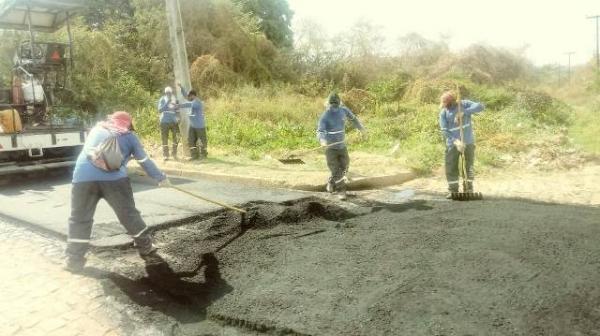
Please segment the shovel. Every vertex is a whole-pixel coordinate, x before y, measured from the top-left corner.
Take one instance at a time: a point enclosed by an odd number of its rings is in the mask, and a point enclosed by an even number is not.
[[[468,186],[466,164],[464,149],[460,156],[460,171],[462,179],[463,192],[451,192],[451,199],[461,201],[480,200],[484,199],[482,193],[478,192],[467,192]],[[464,128],[463,117],[459,117],[460,135],[461,141],[464,145]],[[457,101],[458,103],[457,112],[460,116],[462,106],[461,104],[460,91],[461,90],[457,89]]]
[[[327,148],[332,146],[344,143],[346,141],[340,141],[338,142],[333,143],[323,146],[321,146],[305,150],[300,151],[296,153],[288,155],[286,158],[282,158],[278,159],[277,160],[284,164],[305,164],[305,162],[297,156],[302,155],[321,149]]]

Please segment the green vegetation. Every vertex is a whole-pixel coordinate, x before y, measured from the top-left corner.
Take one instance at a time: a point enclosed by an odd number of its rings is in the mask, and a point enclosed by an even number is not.
[[[574,102],[574,97],[588,97],[598,93],[600,86],[589,67],[581,68],[581,84],[569,92],[555,83],[552,69],[535,67],[522,57],[522,52],[501,49],[483,45],[474,45],[461,52],[451,52],[445,42],[428,40],[414,33],[399,37],[398,51],[391,55],[379,53],[383,39],[376,25],[361,21],[343,35],[332,38],[323,35],[323,30],[316,22],[301,22],[293,37],[290,25],[293,15],[286,0],[181,0],[192,84],[205,102],[211,146],[258,159],[267,153],[314,147],[316,122],[323,109],[325,98],[332,89],[339,91],[345,104],[352,109],[369,129],[370,138],[361,143],[355,131],[348,132],[352,149],[390,155],[391,148],[400,145],[394,154],[415,171],[426,173],[440,165],[444,148],[438,125],[438,100],[442,91],[459,87],[464,98],[483,102],[487,107],[485,112],[475,118],[479,163],[482,167],[506,165],[505,156],[526,153],[536,144],[554,138],[567,127],[584,150],[599,154],[597,102],[575,110],[562,101]],[[158,114],[155,106],[163,88],[174,83],[163,0],[92,0],[88,11],[72,26],[75,37],[75,68],[71,77],[74,99],[88,116],[97,118],[118,109],[132,111],[138,132],[148,142],[158,142]],[[0,46],[0,74],[9,73],[7,58],[14,46],[12,42]],[[9,41],[16,41],[17,35],[2,35]],[[0,81],[7,82],[6,75],[0,75]]]
[[[600,155],[600,101],[596,101],[577,109],[574,118],[576,120],[569,131],[570,135],[574,138],[575,141],[582,149],[591,154]]]

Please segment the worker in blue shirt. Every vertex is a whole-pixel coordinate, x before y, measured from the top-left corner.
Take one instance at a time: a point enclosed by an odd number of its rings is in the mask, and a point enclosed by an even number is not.
[[[193,160],[203,159],[207,157],[207,138],[204,113],[203,108],[203,103],[197,95],[196,90],[190,90],[188,93],[185,88],[179,83],[178,83],[182,96],[186,98],[188,102],[178,105],[179,108],[190,108],[189,117],[188,146],[189,146],[191,156],[190,159]]]
[[[457,101],[455,93],[448,91],[442,94],[440,101],[439,125],[444,136],[446,148],[445,153],[445,170],[449,193],[446,198],[451,198],[451,193],[459,191],[459,171],[458,166],[460,155],[464,155],[465,161],[467,185],[465,192],[473,192],[474,172],[475,140],[473,129],[472,115],[476,114],[484,110],[483,104],[467,100]],[[460,129],[463,129],[464,143],[460,137]],[[458,112],[458,104],[461,104],[461,116]],[[459,118],[464,119],[461,126],[459,122]]]
[[[326,148],[325,152],[327,164],[331,174],[325,189],[331,193],[337,193],[340,199],[346,199],[346,174],[349,167],[350,160],[345,140],[345,122],[348,118],[359,131],[366,137],[366,130],[355,115],[347,108],[341,105],[341,100],[337,93],[332,93],[328,98],[328,106],[326,110],[319,119],[317,130],[317,137],[321,145]]]
[[[163,160],[165,161],[169,160],[169,150],[168,141],[169,133],[172,133],[172,155],[175,160],[177,159],[178,136],[179,130],[179,117],[177,107],[178,102],[171,87],[166,87],[164,91],[165,94],[159,99],[158,105],[160,127],[163,155]]]
[[[83,148],[78,158],[73,172],[71,198],[71,215],[68,222],[67,256],[66,269],[73,272],[78,272],[82,270],[86,262],[85,255],[89,247],[94,215],[99,200],[103,198],[114,211],[127,232],[133,239],[139,254],[147,263],[160,260],[152,243],[152,239],[147,226],[135,206],[132,189],[127,172],[127,164],[132,158],[136,160],[149,176],[158,182],[160,187],[167,187],[171,185],[169,180],[148,157],[136,135],[132,131],[132,120],[130,114],[121,111],[111,114],[106,121],[99,123],[91,129]],[[121,153],[123,157],[123,161],[118,169],[109,171],[100,168],[92,162],[92,153],[111,136],[115,136]]]

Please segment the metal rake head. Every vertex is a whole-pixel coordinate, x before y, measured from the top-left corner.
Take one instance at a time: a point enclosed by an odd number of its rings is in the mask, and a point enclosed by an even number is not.
[[[454,192],[450,195],[452,200],[463,201],[480,200],[483,200],[483,196],[482,193],[478,192]]]

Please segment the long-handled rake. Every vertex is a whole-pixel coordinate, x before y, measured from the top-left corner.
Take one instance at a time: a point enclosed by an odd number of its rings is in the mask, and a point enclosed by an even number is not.
[[[466,162],[464,147],[463,150],[460,154],[460,170],[462,181],[463,192],[451,192],[451,200],[467,201],[472,200],[483,200],[483,195],[479,192],[468,192],[468,182]],[[460,94],[460,90],[457,88],[457,101],[458,105],[457,109],[459,128],[461,142],[464,144],[464,126],[462,112],[462,107]]]
[[[246,217],[247,211],[221,202],[219,201],[213,200],[181,188],[173,185],[171,185],[171,189],[172,188],[188,195],[202,200],[211,203],[218,205],[227,209],[235,211],[241,214],[241,225],[243,231],[246,227]]]
[[[279,161],[284,164],[305,164],[305,162],[300,158],[297,156],[303,155],[307,153],[321,149],[327,148],[332,146],[344,143],[346,141],[340,141],[334,143],[323,146],[315,147],[310,149],[304,150],[291,154],[284,158],[276,159]]]

